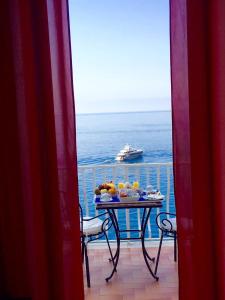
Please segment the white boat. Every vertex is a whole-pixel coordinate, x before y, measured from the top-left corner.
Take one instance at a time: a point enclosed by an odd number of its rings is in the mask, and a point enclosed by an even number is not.
[[[142,149],[135,149],[131,147],[131,146],[127,144],[128,145],[125,145],[123,149],[118,153],[115,159],[115,160],[119,161],[130,160],[140,157],[141,155],[142,157],[143,151]]]

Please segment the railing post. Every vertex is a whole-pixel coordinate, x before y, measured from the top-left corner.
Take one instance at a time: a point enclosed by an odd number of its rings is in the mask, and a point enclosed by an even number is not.
[[[170,166],[167,166],[167,188],[166,203],[166,209],[169,213],[170,208],[170,204],[169,206],[170,202]]]
[[[157,168],[157,189],[160,190],[160,164]],[[161,211],[159,210],[161,209],[157,208],[157,214]],[[158,229],[158,234],[160,237],[160,229]]]
[[[86,182],[85,173],[85,169],[83,169],[82,172],[82,182],[83,192],[84,202],[86,214],[88,217],[89,213],[89,209],[87,197],[86,188]]]

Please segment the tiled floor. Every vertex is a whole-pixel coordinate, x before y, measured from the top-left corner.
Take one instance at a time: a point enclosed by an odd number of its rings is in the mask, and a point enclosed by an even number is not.
[[[89,256],[91,279],[91,288],[86,288],[86,277],[84,277],[85,287],[85,299],[88,300],[178,300],[178,285],[177,264],[173,260],[173,249],[172,245],[163,246],[158,272],[159,280],[157,283],[150,275],[144,261],[141,248],[133,247],[129,248],[125,247],[121,249],[120,258],[116,275],[106,284],[105,277],[110,274],[112,266],[108,261],[109,255],[108,250],[103,248],[89,248]],[[155,247],[148,248],[149,252],[152,256],[156,256],[157,248]]]

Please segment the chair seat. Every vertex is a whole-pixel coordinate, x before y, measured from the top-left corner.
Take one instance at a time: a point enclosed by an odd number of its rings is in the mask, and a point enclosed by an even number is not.
[[[164,221],[164,225],[162,222],[161,225],[160,227],[164,230],[165,230],[173,232],[177,231],[177,229],[176,218],[168,218],[167,221],[168,219],[168,223],[165,219]]]
[[[87,219],[90,217],[85,217],[83,220],[83,234],[87,236],[92,235],[97,235],[97,234],[102,232],[102,227],[103,221],[101,219],[97,218],[90,220],[85,220],[85,218]]]

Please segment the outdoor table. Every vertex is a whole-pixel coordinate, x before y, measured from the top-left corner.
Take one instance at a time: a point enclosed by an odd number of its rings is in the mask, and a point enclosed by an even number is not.
[[[116,253],[113,257],[113,269],[109,277],[106,278],[107,283],[111,279],[116,270],[118,264],[120,252],[120,240],[134,240],[138,239],[141,240],[143,256],[146,264],[150,273],[154,279],[158,280],[159,279],[156,275],[151,268],[149,261],[154,262],[155,258],[151,258],[148,253],[145,247],[145,234],[146,228],[150,215],[152,208],[159,208],[163,206],[160,200],[151,201],[143,200],[144,201],[137,200],[139,201],[121,202],[102,202],[96,203],[96,209],[101,210],[103,209],[107,211],[111,219],[113,226],[115,230],[117,245]],[[119,226],[118,220],[115,213],[115,209],[131,209],[133,208],[143,208],[143,211],[141,223],[141,229],[135,229],[121,230]],[[133,238],[129,237],[123,238],[120,234],[124,232],[139,232],[139,237],[135,237]]]

